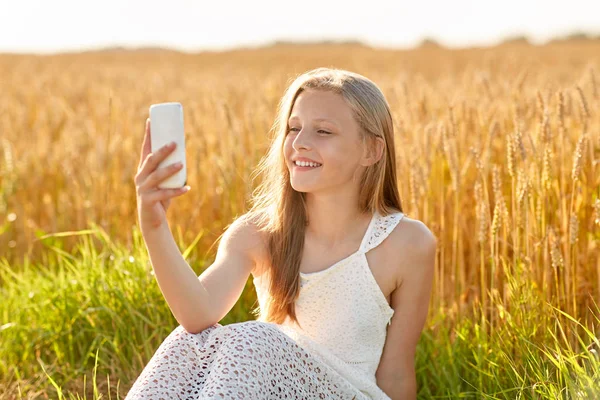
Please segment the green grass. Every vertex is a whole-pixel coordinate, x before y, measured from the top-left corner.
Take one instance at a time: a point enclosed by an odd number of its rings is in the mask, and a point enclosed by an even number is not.
[[[80,235],[79,245],[71,254],[62,250],[60,235],[45,237],[43,241],[48,250],[45,263],[33,265],[26,259],[19,265],[9,265],[5,259],[0,262],[0,399],[26,398],[109,399],[122,398],[161,342],[177,325],[157,286],[141,235],[134,229],[132,249],[113,243],[105,232],[94,225],[90,230],[72,233]],[[595,341],[594,334],[576,320],[546,302],[534,283],[507,275],[512,295],[510,304],[503,304],[497,295],[490,297],[488,303],[502,317],[491,327],[477,302],[456,321],[449,309],[432,310],[417,350],[417,377],[420,399],[600,399],[600,363],[595,350],[588,350],[588,346]],[[234,308],[220,323],[225,324],[253,319],[248,312],[257,299],[250,278],[244,293]],[[193,244],[180,247],[198,275],[207,265],[208,260],[195,260]],[[600,310],[596,307],[591,314],[598,316]]]

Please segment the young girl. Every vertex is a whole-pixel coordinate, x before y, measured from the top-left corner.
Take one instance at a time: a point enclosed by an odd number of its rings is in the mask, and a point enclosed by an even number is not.
[[[168,304],[180,325],[164,340],[128,393],[127,399],[382,399],[407,400],[416,398],[415,351],[428,312],[437,240],[424,223],[407,217],[402,210],[397,184],[393,122],[387,101],[378,87],[363,75],[339,69],[318,68],[300,75],[290,84],[279,105],[271,148],[257,169],[265,176],[253,194],[253,207],[227,227],[220,242],[215,262],[197,278],[178,250],[164,217],[171,198],[185,193],[178,189],[158,189],[157,184],[178,170],[171,167],[155,168],[173,149],[167,147],[151,155],[148,122],[136,180],[140,224],[158,284]],[[223,326],[218,323],[236,303],[251,273],[258,296],[257,320]]]

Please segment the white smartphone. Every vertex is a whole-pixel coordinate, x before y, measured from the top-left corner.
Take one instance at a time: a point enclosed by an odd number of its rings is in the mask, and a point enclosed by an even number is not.
[[[159,164],[158,168],[162,168],[180,161],[183,165],[181,169],[161,182],[158,187],[162,189],[169,188],[179,188],[185,186],[187,182],[187,174],[185,150],[185,140],[183,112],[183,106],[178,102],[167,102],[151,105],[149,109],[150,121],[151,152],[155,152],[165,145],[173,141],[176,143],[176,148]]]

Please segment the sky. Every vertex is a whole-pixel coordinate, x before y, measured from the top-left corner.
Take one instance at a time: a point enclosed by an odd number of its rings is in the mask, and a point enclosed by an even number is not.
[[[155,1],[119,0],[83,1],[67,0],[0,0],[0,53],[45,53],[68,52],[118,46],[129,48],[152,46],[167,47],[186,52],[226,50],[239,47],[257,47],[277,41],[357,40],[374,47],[409,48],[417,45],[426,37],[451,48],[494,45],[509,37],[525,35],[534,43],[541,44],[552,38],[578,32],[600,36],[600,0],[504,0],[500,1],[480,0],[373,0],[363,1],[311,0],[291,1],[279,0],[213,1],[171,0]]]

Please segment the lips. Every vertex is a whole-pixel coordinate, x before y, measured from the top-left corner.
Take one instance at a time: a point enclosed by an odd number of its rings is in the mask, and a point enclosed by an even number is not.
[[[318,169],[322,166],[321,165],[317,166],[318,167],[308,166],[301,166],[293,164],[293,169],[297,171],[306,171]]]
[[[290,160],[293,162],[299,161],[306,162],[311,162],[319,164],[323,164],[321,163],[306,157],[294,157]]]
[[[295,161],[293,161],[292,164],[294,165],[301,166],[297,163],[305,163],[311,165],[309,164],[313,164],[317,166],[322,166],[322,164],[321,163],[311,162]]]

